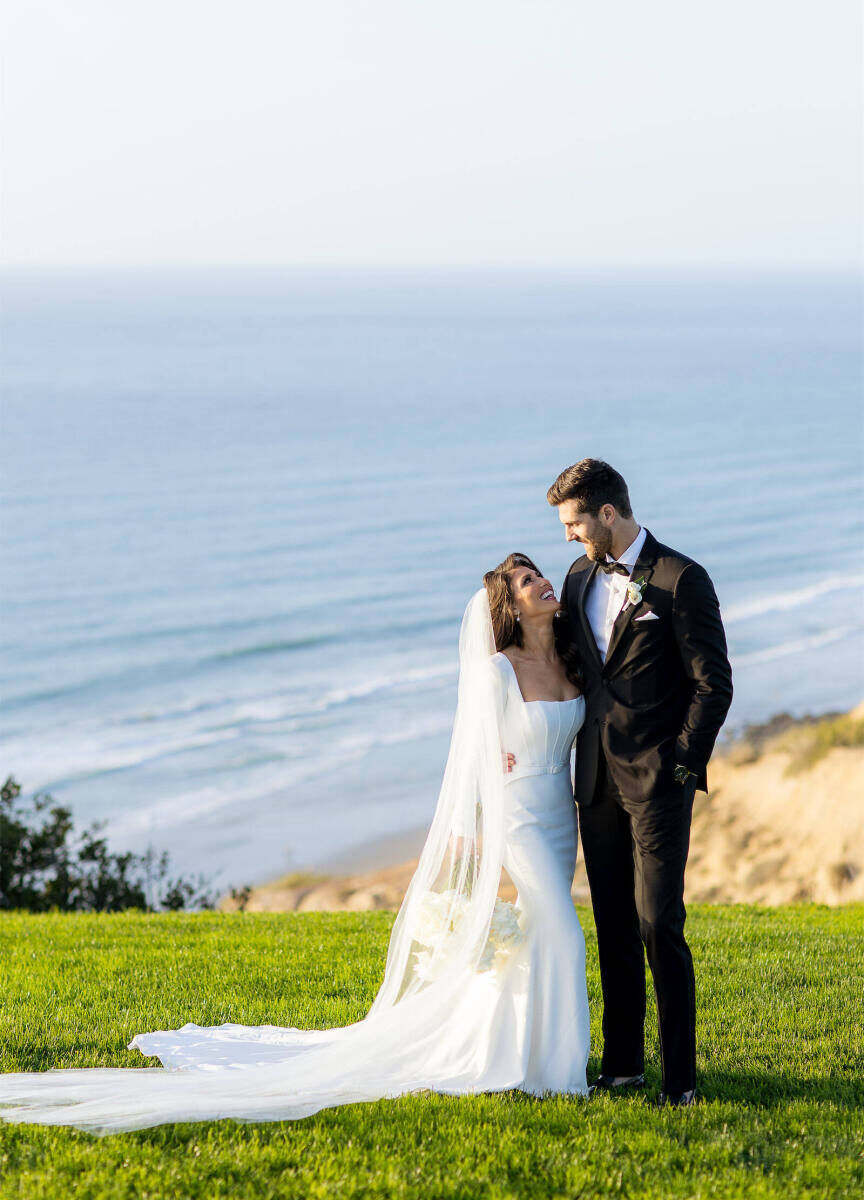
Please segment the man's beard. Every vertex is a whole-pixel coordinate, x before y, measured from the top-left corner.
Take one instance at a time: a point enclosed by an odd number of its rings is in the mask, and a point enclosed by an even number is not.
[[[604,528],[600,528],[590,541],[586,541],[586,553],[588,558],[594,562],[600,562],[605,561],[607,554],[610,553],[613,540],[611,531]]]

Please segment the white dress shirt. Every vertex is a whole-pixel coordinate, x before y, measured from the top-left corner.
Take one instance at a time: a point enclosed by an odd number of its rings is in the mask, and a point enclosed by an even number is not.
[[[630,575],[626,577],[618,572],[606,573],[598,569],[590,586],[585,605],[587,615],[601,659],[605,664],[607,651],[614,623],[625,602],[627,585],[646,538],[646,530],[641,528],[634,541],[616,560],[630,569]],[[614,561],[611,555],[606,554],[606,561]]]

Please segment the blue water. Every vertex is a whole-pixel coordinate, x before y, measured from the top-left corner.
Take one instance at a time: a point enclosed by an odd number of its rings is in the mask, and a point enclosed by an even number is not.
[[[434,810],[454,701],[456,641],[461,611],[484,571],[514,548],[534,555],[557,588],[573,556],[544,492],[561,468],[586,455],[606,457],[628,478],[637,518],[660,539],[701,560],[716,581],[733,656],[737,692],[729,727],[784,711],[845,709],[864,695],[864,534],[862,530],[861,295],[854,278],[839,276],[358,275],[212,271],[6,275],[3,282],[2,575],[0,771],[71,806],[79,823],[106,817],[112,845],[168,848],[178,869],[206,871],[224,886],[328,861],[361,841],[425,824]]]

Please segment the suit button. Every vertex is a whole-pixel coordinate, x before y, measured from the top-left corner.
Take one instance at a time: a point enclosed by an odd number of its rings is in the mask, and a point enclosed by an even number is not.
[[[594,722],[595,727],[599,725],[600,723],[599,718],[594,718],[593,724]]]

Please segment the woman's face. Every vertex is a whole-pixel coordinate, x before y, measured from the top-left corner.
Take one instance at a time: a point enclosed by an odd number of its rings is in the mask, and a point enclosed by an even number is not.
[[[558,610],[559,602],[548,579],[528,567],[520,567],[511,571],[508,575],[513,603],[522,620],[538,616],[553,614]]]

